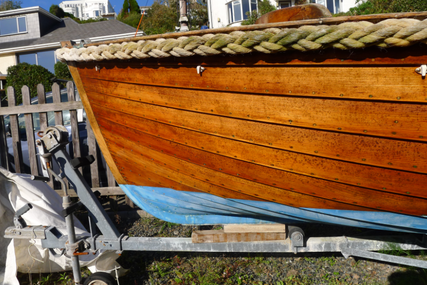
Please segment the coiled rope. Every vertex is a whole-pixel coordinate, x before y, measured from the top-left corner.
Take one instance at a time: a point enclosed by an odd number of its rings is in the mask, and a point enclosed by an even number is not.
[[[271,53],[281,52],[289,50],[310,51],[331,48],[344,50],[364,48],[370,46],[377,46],[382,48],[397,47],[404,47],[419,43],[427,44],[427,19],[422,21],[415,19],[388,19],[375,24],[365,21],[344,23],[337,25],[307,25],[296,28],[271,28],[255,31],[234,31],[228,34],[221,33],[217,34],[206,34],[202,36],[196,36],[150,40],[141,40],[134,42],[115,43],[108,45],[102,44],[85,48],[62,48],[56,51],[57,58],[62,61],[97,61],[117,59],[127,60],[133,58],[142,59],[146,58],[185,57],[196,55],[206,56],[222,54],[245,54],[254,52]]]

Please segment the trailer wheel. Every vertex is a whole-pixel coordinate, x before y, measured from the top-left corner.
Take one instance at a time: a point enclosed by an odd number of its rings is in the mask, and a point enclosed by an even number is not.
[[[110,274],[103,272],[97,272],[91,275],[87,278],[86,279],[83,284],[86,285],[117,285],[117,283],[115,279]]]

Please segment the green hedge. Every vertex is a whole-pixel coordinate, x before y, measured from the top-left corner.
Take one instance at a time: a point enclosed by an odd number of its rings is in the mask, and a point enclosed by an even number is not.
[[[359,0],[355,2],[359,5],[351,9],[346,15],[364,15],[368,14],[391,13],[406,12],[427,11],[427,0],[368,0],[364,2]]]
[[[41,83],[45,86],[45,91],[47,92],[52,90],[51,86],[52,86],[51,80],[55,76],[45,68],[41,66],[37,65],[31,65],[27,63],[20,63],[14,66],[10,66],[7,70],[6,84],[6,88],[10,86],[14,87],[15,91],[17,104],[22,104],[22,86],[27,85],[30,90],[30,96],[33,97],[37,96],[37,85]]]
[[[55,76],[59,79],[72,80],[72,77],[67,65],[67,64],[64,63],[59,61],[54,65]]]

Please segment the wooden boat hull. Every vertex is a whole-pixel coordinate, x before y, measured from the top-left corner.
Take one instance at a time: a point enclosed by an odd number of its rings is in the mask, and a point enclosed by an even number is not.
[[[284,222],[320,222],[379,229],[427,233],[427,194],[425,187],[427,180],[427,81],[414,70],[427,61],[425,46],[413,46],[404,49],[394,48],[385,51],[374,47],[355,51],[329,50],[303,53],[287,51],[286,56],[252,54],[248,55],[132,60],[117,60],[94,62],[70,62],[69,66],[103,153],[119,184],[138,206],[165,220],[188,224]],[[198,65],[206,68],[200,75],[197,71]]]

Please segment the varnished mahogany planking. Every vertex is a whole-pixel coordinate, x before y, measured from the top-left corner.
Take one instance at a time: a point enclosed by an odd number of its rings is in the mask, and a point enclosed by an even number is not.
[[[199,190],[170,179],[166,175],[166,177],[158,175],[154,169],[148,169],[145,167],[140,169],[136,168],[132,161],[129,161],[129,159],[124,159],[121,154],[114,151],[115,160],[120,170],[125,174],[125,178],[128,184],[133,185],[140,185],[152,187],[163,187],[170,188],[176,190],[191,192],[202,192]],[[114,150],[118,146],[115,141],[108,138],[107,137],[106,141],[110,148]],[[129,169],[129,165],[133,165],[132,170]],[[126,171],[123,170],[126,168]]]
[[[221,136],[255,144],[277,148],[291,151],[364,164],[408,171],[423,173],[427,173],[427,147],[425,143],[379,138],[366,136],[329,132],[272,124],[241,120],[168,108],[121,99],[96,93],[92,93],[91,101],[105,107],[111,106],[120,111],[141,117],[195,130],[209,134]]]
[[[80,75],[80,71],[76,64],[72,62],[68,63],[68,67],[72,76],[74,80],[85,110],[89,122],[101,150],[110,170],[114,176],[115,180],[120,184],[124,183],[124,180],[117,168],[116,164],[113,159],[103,138],[89,102],[88,96],[83,85],[82,79]]]
[[[201,180],[205,177],[209,177],[209,182],[218,185],[243,191],[256,191],[251,194],[264,199],[264,193],[259,186],[269,184],[284,191],[276,193],[275,201],[285,204],[289,194],[289,190],[307,195],[343,203],[352,205],[362,205],[373,210],[382,210],[417,215],[425,215],[425,199],[397,195],[326,181],[315,178],[307,177],[265,167],[248,162],[244,162],[172,142],[166,139],[151,136],[132,129],[115,125],[114,121],[104,120],[100,121],[100,126],[103,130],[105,136],[116,142],[122,137],[127,136],[126,142],[116,143],[123,147],[112,150],[115,152],[120,152],[120,156],[125,156],[126,152],[137,157],[122,168],[123,172],[135,171],[133,165],[136,160],[158,161],[159,168],[164,167],[160,174],[165,176],[169,172],[175,170]],[[250,190],[242,180],[251,181],[257,184],[251,184]],[[138,145],[138,149],[132,149],[134,145]],[[141,181],[137,181],[136,185],[141,185]],[[345,210],[345,205],[340,208]]]
[[[252,200],[259,201],[264,200],[257,197],[250,196],[237,191],[231,191],[221,186],[214,185],[208,181],[201,181],[176,171],[171,171],[167,172],[166,178],[159,175],[158,173],[164,173],[161,164],[153,163],[149,161],[145,163],[139,159],[134,165],[136,170],[140,170],[139,172],[135,171],[131,172],[127,171],[126,178],[130,185],[143,182],[148,180],[147,184],[138,184],[139,185],[158,187],[165,187],[178,190],[193,192],[197,192],[216,193],[217,196],[226,197],[236,199]],[[113,151],[112,152],[113,156],[119,167],[120,168],[129,168],[129,160],[128,156],[121,154],[120,155],[116,152],[123,148],[123,144],[118,144],[116,141],[108,139],[107,142]],[[198,190],[203,189],[204,191]],[[195,187],[200,189],[193,188]]]
[[[420,115],[427,116],[427,104],[420,104],[360,101],[336,99],[327,99],[300,97],[270,96],[266,95],[208,91],[173,88],[136,84],[131,84],[94,79],[85,87],[88,91],[135,101],[147,103],[179,109],[189,110],[229,117],[317,129],[360,134],[365,134],[364,129],[371,135],[400,139],[427,141],[427,120],[420,120]]]
[[[172,180],[208,193],[207,187],[221,187],[210,193],[227,197],[239,190],[252,197],[267,192],[262,198],[290,205],[325,208],[350,209],[354,201],[364,209],[392,211],[425,216],[425,201],[414,197],[426,197],[421,188],[425,183],[425,144],[414,140],[423,141],[426,95],[426,81],[413,71],[426,57],[421,48],[411,48],[415,53],[409,57],[405,48],[401,54],[392,50],[382,55],[377,50],[368,57],[360,54],[346,58],[344,52],[307,53],[297,58],[286,52],[280,57],[259,55],[231,57],[224,56],[203,58],[146,60],[129,62],[117,61],[79,64],[85,86],[96,109],[94,116],[102,115],[106,124],[101,124],[116,165],[120,165],[126,181],[137,184],[142,182],[129,171],[129,159],[140,138],[151,141],[147,134],[160,136],[157,147],[137,147],[136,151],[143,159],[132,161],[130,165],[150,168],[149,173],[161,176],[173,174]],[[275,122],[263,119],[271,108],[277,112],[288,105],[280,105],[280,98],[295,107],[299,104],[301,118],[286,122],[286,117],[272,116]],[[326,106],[332,112],[328,132],[316,130],[323,127],[303,125],[324,111]],[[350,131],[338,125],[334,131],[334,122],[339,123],[343,116],[349,126],[362,126],[364,122],[377,121],[362,130],[362,135],[342,134]],[[248,104],[242,109],[236,109],[246,98],[254,98],[258,108],[268,108],[261,113]],[[129,142],[121,141],[115,122],[126,126]],[[295,195],[295,190],[304,193],[300,202],[289,202],[288,195]],[[106,83],[106,87],[101,86],[102,82],[123,80],[136,85],[129,88],[117,83]],[[195,74],[195,67],[200,63],[207,68],[202,76]],[[313,114],[308,114],[316,103],[309,100],[325,103]],[[349,111],[363,110],[354,117],[345,113]],[[98,72],[91,70],[96,64],[101,68]],[[178,152],[178,157],[173,157],[168,151]],[[243,174],[239,177],[231,172],[237,170]],[[243,118],[246,110],[252,111],[247,118]],[[213,105],[214,111],[209,112],[208,105]],[[183,97],[179,92],[188,92]],[[388,139],[373,136],[388,136]],[[409,104],[401,102],[418,102]]]
[[[114,67],[110,68],[103,68],[103,63],[99,63],[100,71],[82,68],[81,75],[89,80],[93,78],[106,80],[159,86],[234,92],[268,94],[287,96],[304,96],[316,98],[335,98],[369,100],[380,100],[404,102],[421,102],[426,103],[427,93],[427,83],[420,75],[415,72],[415,68],[411,66],[394,67],[352,66],[329,66],[325,67],[321,66],[235,66],[227,68],[223,66],[213,66],[205,65],[206,69],[201,76],[196,73],[196,66],[183,66],[176,68],[163,66],[153,67],[131,64],[125,68]]]
[[[114,132],[108,133],[104,129],[105,135],[116,145],[110,148],[113,155],[116,156],[116,160],[124,160],[122,168],[129,170],[129,161],[136,170],[145,168],[150,169],[159,175],[167,176],[188,186],[192,186],[204,192],[227,198],[232,198],[240,192],[253,198],[276,202],[291,206],[316,208],[335,209],[366,210],[366,208],[357,205],[345,204],[330,200],[323,199],[310,195],[301,194],[295,190],[285,190],[259,183],[255,181],[251,181],[232,176],[222,172],[199,166],[193,163],[142,146],[137,150],[130,150],[134,144],[130,140],[118,140],[119,136]],[[223,192],[218,192],[218,187],[223,189]],[[136,154],[138,158],[134,158]]]
[[[427,181],[427,175],[399,171],[346,162],[309,155],[302,154],[291,151],[284,151],[268,146],[261,146],[251,143],[238,141],[233,138],[225,138],[207,133],[203,133],[198,130],[192,130],[188,128],[177,127],[170,123],[165,124],[160,122],[130,115],[112,110],[105,112],[113,107],[107,105],[103,105],[97,112],[98,117],[106,116],[131,128],[140,130],[152,135],[167,138],[178,143],[184,144],[211,152],[234,158],[288,171],[321,178],[390,192],[423,197],[427,195],[424,186]]]

